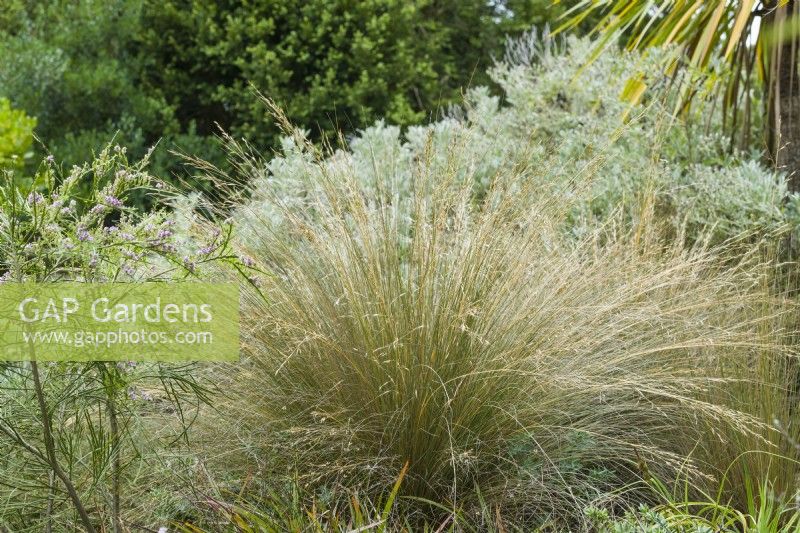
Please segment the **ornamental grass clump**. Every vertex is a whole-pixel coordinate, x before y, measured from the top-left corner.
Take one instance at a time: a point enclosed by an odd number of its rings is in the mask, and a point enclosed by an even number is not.
[[[464,177],[482,158],[481,152],[462,152],[447,165],[433,164],[431,152],[415,161],[411,179],[400,188],[383,166],[373,168],[376,181],[367,188],[343,158],[334,166],[306,147],[316,180],[301,201],[286,201],[262,183],[258,203],[240,205],[233,220],[247,221],[248,231],[239,237],[240,254],[253,258],[254,288],[243,302],[245,362],[230,371],[224,386],[231,398],[219,408],[225,435],[226,469],[234,468],[230,440],[238,438],[242,473],[268,484],[289,477],[322,495],[341,488],[377,497],[409,463],[401,491],[403,505],[421,507],[423,499],[466,510],[488,503],[529,524],[550,519],[581,520],[583,506],[651,473],[667,480],[682,471],[699,480],[709,473],[685,455],[694,447],[706,445],[708,424],[754,435],[763,425],[760,419],[703,399],[709,384],[724,387],[720,366],[746,357],[780,357],[778,342],[762,333],[775,314],[763,287],[767,267],[752,256],[727,256],[726,249],[663,243],[649,203],[643,202],[632,229],[620,230],[611,221],[577,242],[560,230],[570,208],[563,195],[548,195],[535,186],[538,168],[520,166],[494,175],[480,200]],[[257,176],[265,166],[252,159],[240,165]],[[617,498],[635,499],[634,491]]]

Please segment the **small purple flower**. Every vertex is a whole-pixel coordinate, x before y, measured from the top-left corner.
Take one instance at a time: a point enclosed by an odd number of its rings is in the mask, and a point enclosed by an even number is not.
[[[177,251],[177,246],[173,244],[168,243],[164,243],[159,246],[160,250],[166,253],[176,253]]]
[[[42,195],[35,191],[33,191],[28,195],[27,199],[27,203],[30,205],[36,205],[40,203],[45,199]]]
[[[84,228],[78,228],[77,233],[77,237],[80,242],[89,242],[93,241],[93,238],[91,234]]]
[[[88,263],[89,268],[95,268],[97,265],[99,258],[99,257],[95,251],[91,255],[90,259],[89,264]]]
[[[159,240],[163,240],[172,236],[173,234],[172,230],[166,229],[161,229],[158,233],[156,238]]]
[[[143,256],[141,254],[137,254],[129,250],[125,250],[121,253],[130,260],[135,261],[133,262],[139,261],[141,260]]]
[[[114,225],[106,227],[103,228],[103,232],[107,234],[113,234],[117,232],[118,230],[119,229],[115,226]]]
[[[195,264],[188,256],[184,256],[183,259],[183,263],[186,269],[190,272],[194,273],[196,268]]]
[[[134,268],[131,266],[127,264],[123,264],[121,268],[122,272],[129,276],[134,276],[136,272]]]
[[[70,214],[74,212],[74,209],[70,206],[66,206],[62,208],[61,208],[60,212],[63,216],[64,215]]]
[[[108,195],[104,198],[106,204],[116,208],[120,208],[124,205],[122,201],[114,196]]]
[[[210,245],[199,249],[197,254],[202,255],[208,255],[212,253],[216,248],[216,246]]]
[[[65,249],[70,250],[74,249],[76,247],[75,246],[73,242],[70,238],[64,238],[62,241],[62,245]]]
[[[243,265],[249,268],[253,268],[255,265],[255,261],[251,258],[247,256],[241,256],[240,259]]]
[[[99,205],[95,205],[90,211],[90,214],[97,215],[97,214],[101,214],[106,210],[106,206],[101,204],[97,204]]]
[[[149,392],[140,390],[136,387],[128,387],[128,395],[131,400],[136,400],[137,398],[141,400],[147,401],[151,401],[152,397]]]
[[[129,233],[124,232],[120,232],[122,233],[119,233],[120,238],[127,241],[132,241],[135,239],[134,236]]]
[[[51,154],[45,158],[45,161],[49,164],[53,164],[55,160],[54,156]]]

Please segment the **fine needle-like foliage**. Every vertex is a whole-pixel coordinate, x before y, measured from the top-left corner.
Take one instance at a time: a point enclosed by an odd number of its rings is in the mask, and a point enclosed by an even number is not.
[[[480,508],[483,501],[533,525],[557,517],[563,524],[580,523],[585,504],[611,497],[613,489],[654,473],[669,479],[688,469],[696,480],[715,473],[685,457],[692,448],[709,446],[708,423],[744,434],[758,434],[764,424],[756,417],[706,399],[705,390],[729,385],[719,367],[752,357],[782,357],[781,347],[761,329],[783,311],[772,306],[763,285],[767,270],[755,257],[738,258],[724,250],[663,244],[649,203],[641,206],[633,229],[615,231],[613,222],[578,241],[566,239],[561,228],[570,208],[561,195],[548,195],[535,185],[538,168],[519,166],[493,175],[483,197],[475,198],[468,175],[483,155],[454,142],[435,166],[430,151],[416,161],[409,189],[400,189],[389,167],[376,167],[369,188],[356,178],[346,156],[329,165],[306,145],[317,178],[300,201],[289,203],[262,190],[273,209],[262,211],[243,204],[234,217],[248,220],[250,230],[238,245],[259,272],[243,308],[245,361],[229,371],[220,432],[238,438],[238,452],[226,440],[224,462],[263,483],[296,477],[303,487],[324,493],[341,486],[377,497],[407,461],[410,467],[401,488],[402,505],[424,509],[420,499],[445,503],[453,508]],[[265,167],[257,160],[241,160],[242,170],[257,173]]]

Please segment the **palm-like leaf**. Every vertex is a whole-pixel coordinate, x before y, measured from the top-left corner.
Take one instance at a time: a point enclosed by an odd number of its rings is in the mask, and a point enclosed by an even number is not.
[[[800,191],[800,103],[793,104],[799,94],[797,56],[800,45],[799,3],[790,0],[581,0],[565,14],[565,21],[556,31],[570,30],[591,15],[602,14],[594,31],[599,37],[591,61],[613,40],[623,35],[629,49],[674,45],[682,47],[684,54],[678,65],[671,65],[670,70],[681,66],[702,74],[709,89],[722,91],[724,115],[730,128],[732,144],[738,127],[742,130],[741,143],[746,145],[749,135],[753,80],[764,88],[765,114],[770,155],[776,164],[795,174],[793,187]],[[710,67],[721,58],[730,68],[724,84]],[[686,107],[699,93],[694,86],[683,86],[681,102]],[[631,99],[639,99],[644,91],[638,90],[622,96]]]
[[[713,55],[720,54],[729,59],[733,57],[734,52],[748,32],[744,30],[751,26],[753,15],[764,14],[769,7],[758,8],[756,0],[582,0],[566,13],[566,21],[558,30],[572,28],[596,11],[602,11],[603,15],[595,30],[603,35],[603,44],[615,34],[624,33],[629,36],[627,44],[629,48],[675,44],[685,45],[690,64],[697,67],[705,66]],[[774,7],[782,7],[790,0],[778,0]]]

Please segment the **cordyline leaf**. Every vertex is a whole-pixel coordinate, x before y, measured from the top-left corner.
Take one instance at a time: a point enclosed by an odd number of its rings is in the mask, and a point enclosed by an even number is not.
[[[635,34],[637,35],[635,42],[629,44],[629,49],[634,49],[639,47],[642,40],[646,38],[650,29],[657,21],[667,7],[668,7],[665,3],[659,7],[654,9],[653,13],[649,17],[649,19],[643,27],[640,27],[641,23],[648,11],[644,11],[638,16],[639,20],[637,21]]]
[[[729,58],[739,41],[755,4],[755,0],[743,0],[739,11],[736,17],[729,41],[723,57]]]
[[[676,43],[685,45],[690,52],[690,64],[697,67],[705,66],[716,49],[726,60],[733,61],[733,52],[742,39],[757,0],[742,0],[734,2],[730,0],[581,0],[562,16],[565,20],[554,33],[574,27],[592,13],[602,9],[603,15],[593,32],[602,34],[631,32],[628,42],[629,49]],[[786,5],[789,0],[779,0],[778,7]]]
[[[664,40],[664,44],[672,43],[680,31],[685,28],[686,24],[702,5],[705,0],[697,0],[693,6],[685,11]],[[648,44],[653,44],[653,41],[657,39],[658,35],[654,35],[648,42]],[[677,15],[679,12],[675,10],[674,14]]]
[[[720,0],[717,5],[710,20],[706,25],[704,29],[697,47],[695,49],[690,62],[694,65],[705,65],[707,61],[712,45],[718,37],[720,28],[720,21],[727,5],[727,0]]]
[[[748,54],[744,42],[751,31],[754,11],[761,3],[754,0],[578,0],[562,17],[565,21],[556,29],[556,33],[573,27],[592,15],[600,15],[600,21],[592,31],[600,37],[586,60],[590,65],[612,41],[623,34],[626,39],[626,47],[631,50],[668,45],[677,45],[684,56],[681,62],[669,64],[673,59],[665,60],[665,75],[674,74],[677,67],[688,67],[689,76],[681,79],[675,111],[688,110],[693,100],[709,94],[708,90],[697,90],[695,82],[715,78],[709,67],[717,56],[727,62],[726,93],[741,89],[739,81],[753,69],[753,61],[747,62],[753,51],[758,55],[756,66],[763,81],[763,65],[770,62],[762,53],[769,42],[764,43],[768,36],[762,30]],[[641,85],[645,80],[630,79],[620,98],[630,102],[639,101],[647,89]],[[791,20],[779,22],[775,37],[789,34],[800,35],[800,25]],[[772,8],[788,5],[788,0],[779,0],[771,3]],[[745,113],[749,113],[749,103],[745,108]]]
[[[627,80],[620,97],[624,101],[634,105],[638,103],[646,90],[647,86],[644,81],[643,75],[640,74]]]

